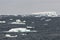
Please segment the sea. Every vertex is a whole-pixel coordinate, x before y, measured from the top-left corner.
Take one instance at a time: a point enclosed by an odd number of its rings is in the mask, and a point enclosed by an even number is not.
[[[23,16],[21,15],[16,16],[12,15],[0,15],[0,40],[60,40],[60,17],[52,17],[42,16],[36,17],[36,15]],[[5,32],[3,31],[8,31],[13,28],[26,28],[28,26],[32,27],[33,28],[28,28],[28,29],[32,30],[36,30],[38,32],[25,32],[27,33],[23,32],[24,33],[20,32],[16,32],[18,33],[12,32],[14,33],[10,32]],[[13,22],[18,22],[16,23],[23,22],[26,24],[10,24]],[[10,36],[15,35],[17,35],[17,37],[6,37],[6,34],[10,34]],[[27,35],[22,35],[22,34],[26,34]],[[19,22],[19,20],[20,20],[20,21]]]

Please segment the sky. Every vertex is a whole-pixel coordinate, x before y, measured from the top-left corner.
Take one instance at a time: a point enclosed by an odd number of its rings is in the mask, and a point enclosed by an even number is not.
[[[58,13],[56,14],[60,14],[60,0],[0,0],[0,15],[4,15],[9,14],[10,15],[19,14],[17,15],[22,14],[23,15],[27,14],[31,14],[36,12],[47,11],[54,11]]]

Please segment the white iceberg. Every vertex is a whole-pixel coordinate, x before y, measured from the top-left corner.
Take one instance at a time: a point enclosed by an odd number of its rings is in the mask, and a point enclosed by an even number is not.
[[[40,15],[35,17],[44,16],[55,17],[59,16],[58,15],[55,11],[49,12],[50,11],[46,12],[42,12],[32,13],[34,15]]]
[[[5,37],[17,37],[17,35],[13,36],[9,35],[11,34],[6,34]]]
[[[0,23],[6,23],[6,21],[0,21]]]
[[[23,23],[20,19],[15,20],[17,21],[10,23],[13,24],[25,24],[25,20]]]
[[[27,26],[27,28],[33,28],[35,27]]]
[[[36,32],[38,31],[28,29],[26,28],[13,28],[8,31],[2,31],[5,32]]]
[[[9,32],[28,32],[31,31],[25,28],[12,28],[14,29],[10,29]]]

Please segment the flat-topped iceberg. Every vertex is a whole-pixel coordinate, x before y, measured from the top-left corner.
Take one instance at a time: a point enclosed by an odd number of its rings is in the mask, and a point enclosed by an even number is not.
[[[5,37],[11,37],[9,38],[17,37],[17,35],[11,36],[10,34],[6,34]]]
[[[6,32],[38,32],[36,30],[32,30],[25,28],[13,28],[7,31],[3,31]]]
[[[53,17],[57,17],[59,15],[55,12],[53,11],[51,12],[43,12],[31,13],[34,15],[39,15],[37,16],[36,17],[44,16]]]
[[[18,18],[15,22],[11,22],[11,24],[25,24],[26,21],[23,21],[23,22],[19,19]]]
[[[6,23],[6,21],[0,21],[0,23]]]

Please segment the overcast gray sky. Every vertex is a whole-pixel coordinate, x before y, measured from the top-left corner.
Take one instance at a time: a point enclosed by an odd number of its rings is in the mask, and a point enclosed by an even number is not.
[[[59,15],[60,11],[60,0],[0,0],[0,14],[30,14],[34,12],[47,11],[56,11]]]

